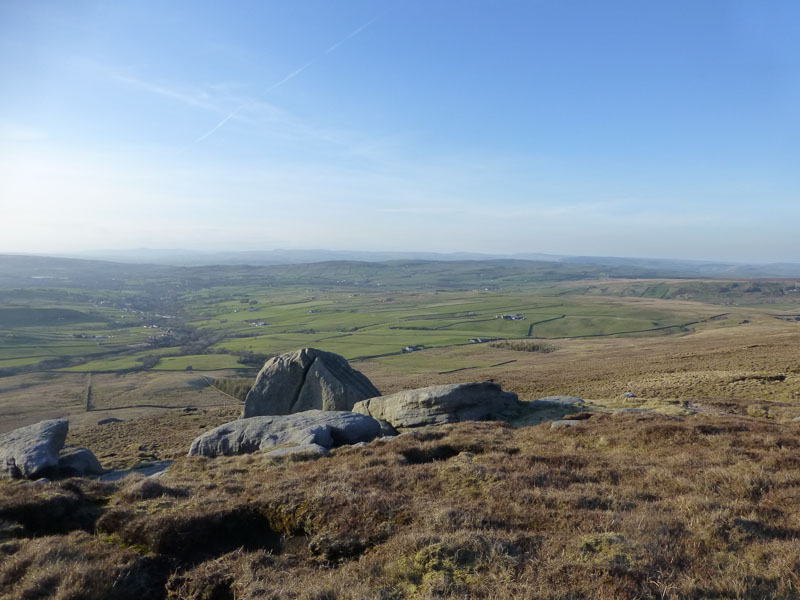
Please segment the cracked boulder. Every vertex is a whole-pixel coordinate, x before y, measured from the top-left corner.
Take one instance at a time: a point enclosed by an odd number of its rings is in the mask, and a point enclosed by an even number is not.
[[[63,419],[44,421],[14,430],[0,436],[0,474],[9,477],[17,477],[36,478],[56,466],[59,460],[59,453],[64,445],[68,431],[68,421]]]
[[[336,354],[310,348],[306,348],[278,356],[267,361],[257,376],[256,383],[247,395],[243,414],[243,418],[274,415],[286,415],[311,410],[336,411],[350,411],[356,402],[382,395],[366,376],[351,367],[346,359]]]
[[[310,450],[321,454],[335,446],[370,441],[380,435],[381,426],[378,421],[368,416],[344,411],[330,411],[312,410],[296,414],[245,418],[222,425],[205,433],[194,440],[189,451],[189,456],[201,456],[212,457],[262,452],[267,453],[279,448],[292,448],[289,452]]]
[[[398,392],[389,396],[372,398],[359,402],[354,406],[353,411],[387,422],[398,430],[465,421],[508,420],[516,417],[521,407],[516,394],[502,390],[501,386],[492,382],[473,382],[460,384],[440,385]]]
[[[81,477],[102,474],[104,471],[100,463],[94,454],[88,448],[65,447],[60,453],[57,465],[58,471],[61,476],[70,477]]]

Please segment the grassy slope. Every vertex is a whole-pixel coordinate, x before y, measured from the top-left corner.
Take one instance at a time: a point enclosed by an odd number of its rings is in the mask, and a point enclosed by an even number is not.
[[[0,484],[0,509],[6,537],[0,569],[0,593],[8,597],[97,598],[283,598],[344,600],[370,598],[733,598],[800,598],[798,524],[800,425],[780,425],[746,418],[699,415],[681,421],[662,416],[596,416],[574,429],[554,431],[545,425],[515,430],[493,422],[445,426],[429,433],[335,452],[332,458],[303,463],[273,463],[254,456],[213,459],[182,458],[166,477],[146,485],[134,479],[106,487],[80,481],[31,487]],[[38,511],[59,506],[60,521],[37,519]]]

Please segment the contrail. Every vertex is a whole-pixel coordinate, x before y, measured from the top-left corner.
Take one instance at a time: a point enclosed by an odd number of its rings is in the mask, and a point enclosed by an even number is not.
[[[354,30],[340,41],[334,44],[325,51],[325,54],[329,54],[338,48],[342,44],[348,40],[354,37],[370,26],[382,16],[380,14],[369,21]]]
[[[265,93],[273,90],[287,82],[295,77],[304,71],[316,62],[316,58],[315,60],[310,61],[289,74],[285,77],[274,84],[265,89]]]
[[[204,134],[195,140],[195,143],[199,143],[211,135],[224,125],[228,121],[236,115],[236,113],[247,105],[242,105],[224,118],[215,126]]]
[[[266,88],[263,93],[268,93],[278,88],[297,76],[317,62],[325,56],[335,51],[338,47],[359,34],[370,26],[382,16],[380,14],[354,30],[316,57],[290,73],[278,81]],[[201,142],[213,134],[235,116],[244,109],[252,105],[256,101],[249,101],[236,108],[212,128],[195,140],[195,144]]]

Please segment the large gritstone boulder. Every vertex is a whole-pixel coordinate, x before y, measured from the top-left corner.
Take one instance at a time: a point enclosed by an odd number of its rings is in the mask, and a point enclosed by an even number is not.
[[[36,424],[20,428],[0,436],[0,474],[5,476],[35,478],[43,472],[56,466],[59,460],[59,452],[64,445],[68,431],[68,421],[63,419],[42,421]]]
[[[433,386],[399,392],[388,396],[372,398],[356,403],[353,408],[354,412],[364,414],[389,423],[397,429],[404,429],[464,421],[501,420],[513,418],[519,412],[519,403],[516,394],[502,390],[500,385],[490,382],[482,382]]]
[[[209,457],[257,452],[268,452],[279,447],[307,446],[313,444],[327,450],[338,445],[370,441],[380,434],[381,426],[375,419],[365,415],[348,412],[312,410],[291,415],[254,417],[241,419],[225,424],[207,432],[195,439],[189,451],[190,456],[196,455]]]
[[[88,448],[81,448],[69,447],[63,449],[60,453],[57,467],[59,475],[66,477],[81,477],[102,474],[104,471],[100,463],[94,454]]]
[[[267,361],[259,373],[255,384],[246,397],[243,418],[273,415],[286,415],[315,409],[329,411],[350,411],[355,402],[381,395],[378,389],[360,372],[352,368],[344,357],[312,348],[306,348],[293,352],[284,354]]]

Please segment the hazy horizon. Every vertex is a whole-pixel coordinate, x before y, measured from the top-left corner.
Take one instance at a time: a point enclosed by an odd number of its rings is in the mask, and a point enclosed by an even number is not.
[[[800,118],[799,5],[790,1],[674,2],[466,2],[376,1],[273,3],[243,1],[224,7],[211,2],[64,3],[11,0],[0,5],[0,71],[7,88],[0,100],[0,209],[4,218],[0,252],[47,254],[158,248],[219,252],[322,248],[334,251],[517,254],[656,258],[760,263],[800,261],[800,238],[795,231],[800,214]]]
[[[597,262],[603,259],[627,261],[653,261],[681,263],[747,265],[791,264],[800,266],[800,261],[735,260],[701,257],[678,258],[671,256],[572,254],[555,254],[535,252],[500,253],[487,253],[458,250],[447,252],[416,250],[368,250],[349,248],[338,249],[320,248],[260,248],[245,250],[233,248],[207,249],[138,247],[140,248],[100,248],[42,252],[0,251],[0,255],[69,258],[137,263],[153,260],[158,264],[172,264],[168,259],[173,257],[177,266],[188,260],[188,264],[214,264],[209,262],[202,262],[201,258],[206,257],[210,259],[228,257],[224,264],[240,264],[231,261],[235,256],[271,255],[293,257],[292,263],[350,260],[367,262],[402,259],[438,260],[481,260],[504,259],[539,261],[555,261],[570,260],[574,262],[585,259],[590,262]],[[351,257],[336,258],[343,255],[355,255]],[[195,262],[189,260],[194,256]]]

